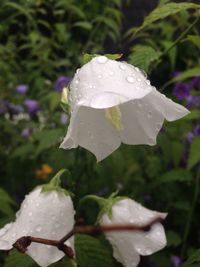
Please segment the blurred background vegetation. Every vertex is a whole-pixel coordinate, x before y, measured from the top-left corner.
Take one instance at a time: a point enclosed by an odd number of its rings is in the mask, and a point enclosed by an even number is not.
[[[63,185],[75,194],[74,201],[76,206],[81,197],[91,193],[106,196],[118,189],[121,195],[126,195],[144,204],[149,208],[169,213],[165,226],[167,231],[168,245],[164,250],[150,257],[143,258],[139,266],[144,267],[178,267],[181,257],[184,267],[196,267],[200,266],[199,194],[200,128],[200,64],[199,7],[191,1],[183,1],[179,4],[166,0],[155,1],[123,0],[81,0],[25,0],[12,1],[0,0],[0,7],[0,167],[0,226],[13,220],[23,198],[36,185],[47,182],[60,168],[68,168],[72,175],[63,181]],[[77,67],[82,66],[82,52],[101,54],[108,53],[123,53],[123,59],[146,71],[153,85],[168,96],[189,108],[192,112],[180,121],[165,124],[158,138],[158,145],[154,147],[140,146],[123,146],[102,162],[97,164],[93,155],[82,148],[68,152],[57,148],[66,132],[69,116],[63,112],[60,106],[60,96],[62,89],[71,79]],[[111,249],[102,237],[98,239],[84,240],[77,239],[78,259],[79,267],[109,267],[120,266],[112,257]],[[13,251],[8,255],[1,253],[0,264],[4,267],[25,266],[37,266],[30,259]],[[98,207],[89,204],[77,213],[77,217],[83,217],[87,223],[94,223]],[[106,249],[111,261],[106,261],[100,253]],[[53,266],[69,266],[64,262]],[[88,247],[83,258],[81,255],[85,247]],[[94,253],[99,255],[97,260]]]

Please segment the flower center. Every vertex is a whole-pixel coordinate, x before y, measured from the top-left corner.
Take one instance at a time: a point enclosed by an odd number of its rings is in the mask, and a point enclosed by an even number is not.
[[[114,106],[116,107],[113,107],[105,109],[105,116],[114,127],[119,131],[123,130],[122,117],[122,116],[119,106]]]

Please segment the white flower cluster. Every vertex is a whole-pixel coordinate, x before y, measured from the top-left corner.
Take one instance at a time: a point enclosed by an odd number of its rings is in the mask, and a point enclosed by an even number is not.
[[[68,149],[80,146],[94,153],[98,161],[102,160],[119,147],[121,143],[128,144],[155,144],[157,135],[161,128],[165,119],[171,121],[176,120],[188,114],[188,110],[172,101],[155,89],[141,70],[124,62],[111,60],[104,56],[97,56],[77,71],[70,85],[70,92],[64,91],[62,102],[68,98],[71,111],[71,119],[67,134],[60,146]],[[16,215],[16,221],[8,224],[0,230],[0,250],[10,250],[18,239],[23,236],[31,236],[54,240],[58,240],[74,228],[74,209],[70,195],[65,194],[64,190],[58,187],[58,176],[50,186],[50,190],[43,190],[42,186],[38,187],[27,195]],[[160,223],[155,223],[148,232],[137,231],[105,232],[106,237],[113,247],[113,256],[126,267],[135,267],[139,263],[140,255],[149,255],[163,248],[166,244],[166,239],[163,227]],[[100,225],[125,224],[144,225],[159,217],[164,219],[166,214],[146,209],[133,200],[126,198],[113,202],[111,209],[111,216],[105,211],[101,214]],[[26,252],[31,257],[41,266],[45,267],[61,259],[65,254],[54,246],[35,243],[31,243]],[[74,240],[72,236],[65,244],[74,249]]]

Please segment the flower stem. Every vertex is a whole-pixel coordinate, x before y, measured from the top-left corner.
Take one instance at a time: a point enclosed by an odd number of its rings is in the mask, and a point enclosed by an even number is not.
[[[195,180],[195,187],[194,192],[193,199],[192,203],[191,208],[189,211],[188,218],[185,227],[183,238],[183,243],[181,251],[181,262],[182,262],[184,257],[187,244],[188,237],[190,232],[192,220],[193,215],[196,205],[199,193],[200,179],[200,172],[198,172],[198,173]]]

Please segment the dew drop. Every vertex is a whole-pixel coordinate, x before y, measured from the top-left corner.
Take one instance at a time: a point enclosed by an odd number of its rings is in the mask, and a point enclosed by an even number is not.
[[[111,71],[108,73],[112,76],[115,74],[113,73],[115,72]]]
[[[12,235],[13,238],[17,236],[16,235],[18,234],[14,233]]]
[[[147,74],[144,70],[140,69],[141,74],[146,78],[147,78]]]
[[[134,219],[130,219],[130,223],[134,223],[136,221]]]
[[[94,87],[91,85],[89,85],[89,88],[92,89]]]
[[[30,218],[32,216],[32,212],[29,212],[28,215]]]
[[[149,80],[147,80],[145,81],[147,85],[150,85],[151,84]]]
[[[135,67],[135,69],[137,72],[141,72],[140,71],[138,67]]]
[[[77,80],[79,79],[75,80],[75,84],[79,84],[79,80]]]
[[[138,80],[136,81],[141,82],[141,79],[139,78],[136,79]]]
[[[100,73],[97,77],[100,79],[101,77],[102,79],[102,75]]]
[[[147,116],[149,117],[147,118],[152,118],[152,113],[153,112],[149,111]]]
[[[60,227],[60,224],[58,223],[56,223],[55,226],[56,229]]]
[[[148,248],[146,250],[146,254],[152,254],[152,249]]]
[[[123,65],[125,64],[120,64],[119,67],[121,70],[125,70],[127,68]]]
[[[37,231],[35,232],[41,232],[42,228],[41,226],[37,226],[35,230]]]
[[[97,57],[97,62],[103,64],[107,62],[108,60],[108,58],[104,56],[101,56]]]
[[[134,78],[131,76],[127,76],[126,79],[129,83],[134,83]]]

